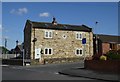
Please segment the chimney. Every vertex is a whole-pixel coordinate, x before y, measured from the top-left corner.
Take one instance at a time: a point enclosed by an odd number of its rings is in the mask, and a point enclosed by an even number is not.
[[[53,23],[53,25],[57,25],[57,22],[55,17],[53,17],[52,25]]]
[[[18,39],[16,42],[16,46],[18,46]]]

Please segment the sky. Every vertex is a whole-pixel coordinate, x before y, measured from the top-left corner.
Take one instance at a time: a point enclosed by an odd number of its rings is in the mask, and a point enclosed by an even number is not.
[[[43,22],[52,22],[53,15],[55,17],[56,17],[57,22],[62,24],[66,24],[81,25],[83,24],[93,28],[94,33],[101,34],[114,35],[118,35],[118,3],[116,2],[2,2],[2,25],[0,22],[0,30],[2,30],[2,39],[3,43],[0,44],[0,45],[4,45],[4,38],[7,38],[7,48],[10,49],[14,48],[16,44],[16,40],[17,40],[21,43],[23,42],[24,38],[23,32],[26,21],[28,19],[32,21]],[[95,23],[97,20],[98,24],[96,26]]]
[[[65,1],[70,2],[118,2],[120,0],[2,0],[0,1],[7,2],[34,2],[32,1],[37,2],[67,2]]]

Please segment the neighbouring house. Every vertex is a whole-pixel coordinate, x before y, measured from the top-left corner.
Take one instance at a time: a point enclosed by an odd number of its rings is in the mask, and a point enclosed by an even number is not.
[[[27,19],[26,24],[24,30],[24,49],[25,59],[38,60],[39,64],[40,63],[44,60],[44,62],[48,63],[52,63],[58,61],[64,62],[68,62],[75,59],[75,58],[79,60],[85,57],[92,57],[93,53],[93,34],[92,29],[85,25],[76,25],[62,24],[58,24],[54,17],[53,20],[51,23],[43,22],[36,22],[28,20]],[[86,38],[85,51],[85,56],[84,53],[84,45],[82,43],[82,39],[85,38]],[[51,61],[46,61],[49,60]]]
[[[14,50],[15,53],[17,58],[17,56],[21,56],[22,58],[22,52],[23,54],[22,49],[23,51],[22,44],[19,45],[17,45]]]
[[[119,41],[120,37],[120,36],[111,35],[97,34],[98,40],[97,38],[98,42],[98,53],[99,55],[106,54],[108,51],[113,50],[119,50],[120,48],[120,39]],[[94,47],[94,55],[96,52],[96,46],[95,37],[94,39],[94,43],[93,41]],[[94,36],[96,36],[95,34]]]

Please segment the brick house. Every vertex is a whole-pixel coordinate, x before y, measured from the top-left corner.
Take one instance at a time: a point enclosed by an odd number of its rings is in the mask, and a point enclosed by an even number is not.
[[[28,20],[27,19],[26,24],[24,30],[24,49],[25,57],[26,59],[37,60],[40,62],[44,61],[42,60],[54,59],[54,62],[57,61],[65,62],[71,58],[78,58],[78,60],[85,57],[91,57],[93,54],[93,36],[92,29],[84,25],[79,26],[77,25],[61,24],[57,24],[57,23],[54,17],[52,23],[42,22],[36,22]],[[85,56],[84,56],[82,40],[84,38],[86,38],[86,42],[85,46],[86,48],[85,52]],[[62,61],[63,60],[65,61]]]
[[[120,41],[119,40],[120,36],[109,35],[97,34],[98,40],[97,38],[98,42],[98,54],[100,55],[105,54],[110,50],[119,50],[120,48]],[[94,46],[94,55],[96,52],[96,47],[95,38],[94,40],[94,44],[93,42]]]

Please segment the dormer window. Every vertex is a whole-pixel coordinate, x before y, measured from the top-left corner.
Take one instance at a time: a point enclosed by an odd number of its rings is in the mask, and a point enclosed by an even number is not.
[[[52,38],[52,31],[45,31],[45,38]]]

